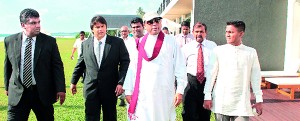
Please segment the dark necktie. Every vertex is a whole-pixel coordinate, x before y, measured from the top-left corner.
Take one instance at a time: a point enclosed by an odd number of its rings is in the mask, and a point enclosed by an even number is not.
[[[25,48],[24,60],[23,73],[23,83],[26,88],[30,87],[32,84],[32,38],[28,38],[27,39],[26,38],[27,44]]]
[[[196,75],[197,79],[200,83],[201,84],[203,82],[204,78],[204,66],[203,53],[201,44],[198,45],[200,46],[198,50],[197,67],[197,71]]]

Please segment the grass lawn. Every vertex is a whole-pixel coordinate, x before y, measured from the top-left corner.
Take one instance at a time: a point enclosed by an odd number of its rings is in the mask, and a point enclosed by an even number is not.
[[[67,92],[66,95],[66,100],[65,102],[61,107],[58,102],[54,104],[55,112],[55,120],[58,121],[84,121],[84,101],[82,93],[82,87],[83,85],[79,82],[77,87],[79,92],[75,95],[73,97],[69,89],[70,82],[72,73],[75,65],[77,61],[75,60],[71,60],[70,57],[73,44],[76,40],[72,38],[58,38],[57,41],[59,48],[59,49],[64,66],[64,70],[65,74]],[[0,42],[0,68],[2,69],[0,72],[0,120],[7,120],[7,99],[8,99],[4,92],[5,92],[4,85],[4,74],[3,70],[4,66],[4,59],[5,55],[4,44],[3,42]],[[118,121],[126,121],[126,108],[124,107],[119,107],[117,104],[117,108],[118,114],[117,113]],[[176,109],[177,115],[177,121],[182,121],[181,115],[180,114],[182,110],[182,106],[181,106]],[[29,121],[36,121],[35,116],[33,112],[32,111],[29,117]],[[214,121],[214,118],[211,118],[211,121]],[[77,57],[77,52],[75,56],[73,57]]]

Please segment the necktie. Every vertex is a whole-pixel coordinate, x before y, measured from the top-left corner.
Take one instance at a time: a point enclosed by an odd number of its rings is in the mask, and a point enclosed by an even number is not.
[[[100,42],[102,41],[98,42],[97,53],[96,54],[98,65],[99,69],[100,68],[101,60],[101,46],[102,42]]]
[[[27,44],[25,48],[24,62],[23,73],[23,83],[26,88],[30,87],[32,84],[32,38],[28,38],[26,39],[27,43]]]
[[[203,53],[201,44],[198,46],[200,46],[198,50],[197,66],[197,71],[196,75],[197,79],[200,83],[201,84],[203,82],[204,78],[204,66]]]

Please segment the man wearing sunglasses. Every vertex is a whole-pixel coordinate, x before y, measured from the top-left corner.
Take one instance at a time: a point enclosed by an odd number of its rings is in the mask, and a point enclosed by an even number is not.
[[[137,62],[131,62],[130,65],[134,64],[135,66],[129,66],[124,85],[126,100],[130,103],[129,106],[128,112],[130,120],[141,121],[175,121],[176,116],[175,107],[181,103],[182,99],[182,95],[186,86],[187,82],[186,71],[186,64],[183,53],[180,48],[175,39],[170,36],[165,36],[161,30],[162,25],[161,22],[162,17],[161,17],[156,13],[152,12],[150,13],[146,13],[143,18],[145,28],[147,32],[145,35],[138,40],[138,57]],[[175,77],[178,84],[175,91]]]

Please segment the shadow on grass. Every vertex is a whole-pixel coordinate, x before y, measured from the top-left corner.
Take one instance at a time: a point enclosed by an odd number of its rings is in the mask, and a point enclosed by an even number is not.
[[[0,111],[4,111],[7,110],[7,106],[2,106],[1,104],[0,109]]]

